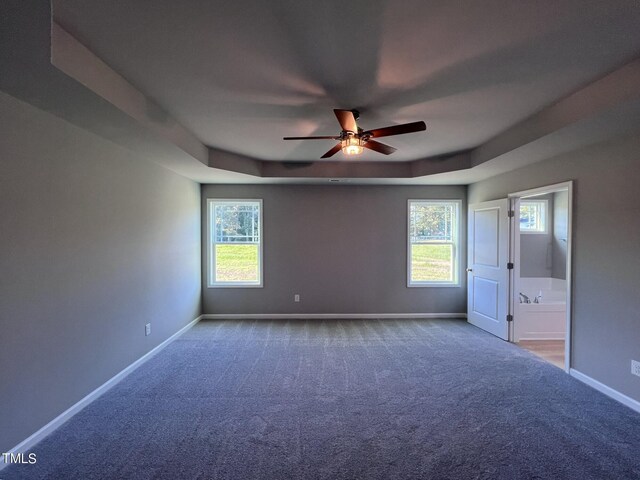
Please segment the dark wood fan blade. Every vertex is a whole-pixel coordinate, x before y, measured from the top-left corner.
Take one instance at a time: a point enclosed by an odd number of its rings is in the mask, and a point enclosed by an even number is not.
[[[392,126],[375,129],[364,132],[363,134],[368,134],[372,137],[378,138],[388,136],[398,135],[422,131],[426,130],[426,125],[424,121],[415,122]]]
[[[330,157],[334,155],[339,151],[341,150],[341,143],[339,143],[334,146],[334,147],[324,154],[321,158],[326,158]]]
[[[346,110],[334,109],[334,112],[341,126],[342,130],[346,131],[350,131],[356,133],[358,132],[358,130],[355,117],[352,111]]]
[[[308,136],[306,137],[283,137],[283,140],[296,140],[325,139],[330,139],[337,140],[341,137],[337,136]]]
[[[363,146],[366,148],[370,149],[383,154],[388,155],[394,153],[397,149],[388,145],[372,140],[368,140]]]

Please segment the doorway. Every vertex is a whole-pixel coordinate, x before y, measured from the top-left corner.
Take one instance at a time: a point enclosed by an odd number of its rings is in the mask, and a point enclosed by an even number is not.
[[[510,324],[509,340],[568,372],[570,367],[571,327],[571,256],[572,234],[572,181],[515,193],[509,195],[510,207],[513,218],[510,239],[510,264],[512,268],[510,278],[510,310],[512,317]]]

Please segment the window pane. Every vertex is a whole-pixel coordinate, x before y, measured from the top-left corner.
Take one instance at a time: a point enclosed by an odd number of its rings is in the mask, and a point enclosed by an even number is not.
[[[520,221],[521,229],[529,230],[536,229],[538,215],[536,209],[533,205],[521,205],[520,212]]]
[[[417,282],[436,281],[449,282],[453,282],[453,269],[454,261],[452,245],[441,245],[415,244],[411,246],[411,282]]]
[[[238,205],[216,205],[215,210],[215,241],[222,243],[230,242],[251,243],[260,242],[259,235],[260,230],[259,221],[260,218],[258,205],[237,204]]]
[[[450,204],[422,204],[414,201],[411,205],[410,228],[411,242],[448,241],[453,241],[454,211],[454,205]]]
[[[542,201],[521,201],[520,208],[520,216],[519,220],[520,224],[520,230],[527,232],[546,232],[545,217],[545,211],[546,203]]]
[[[259,281],[259,245],[255,244],[216,244],[215,249],[216,260],[215,263],[215,280],[218,282],[250,282],[254,283]]]

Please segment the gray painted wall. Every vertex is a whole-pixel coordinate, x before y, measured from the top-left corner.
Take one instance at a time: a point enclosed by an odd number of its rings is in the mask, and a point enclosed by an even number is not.
[[[551,277],[552,269],[553,210],[553,194],[531,197],[531,199],[548,201],[547,222],[547,233],[541,234],[520,233],[520,273],[521,277]]]
[[[199,315],[200,311],[200,186],[70,124],[0,93],[0,253],[0,363],[3,372],[0,387],[0,452],[6,452]],[[152,322],[152,335],[144,337],[144,324]]]
[[[330,185],[322,186],[263,185],[202,185],[203,225],[206,225],[206,198],[263,198],[264,234],[264,288],[206,288],[206,270],[203,274],[203,313],[379,313],[466,312],[466,275],[459,273],[463,283],[458,287],[407,288],[407,199],[463,199],[461,239],[466,239],[466,186],[379,186]],[[464,268],[466,252],[463,240],[461,247],[460,258]],[[292,302],[295,293],[301,294],[301,303]],[[206,262],[206,248],[203,248],[203,266]],[[206,245],[206,233],[203,227],[203,245]]]
[[[555,192],[553,195],[553,215],[552,264],[552,277],[559,279],[566,279],[567,240],[568,236],[568,192]]]
[[[640,239],[640,131],[633,134],[557,157],[474,184],[469,187],[469,203],[505,197],[509,193],[575,179],[573,219],[574,223],[573,277],[572,367],[597,380],[635,399],[640,401],[640,378],[630,375],[630,359],[640,360],[640,297],[637,292],[640,281],[640,256],[638,252]]]

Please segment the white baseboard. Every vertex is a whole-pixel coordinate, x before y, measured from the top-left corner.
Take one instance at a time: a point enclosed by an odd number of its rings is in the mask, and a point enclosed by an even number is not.
[[[203,314],[201,319],[225,319],[229,320],[238,319],[392,319],[415,318],[419,319],[456,318],[467,318],[466,313],[367,313],[349,313],[345,314],[333,313],[289,313],[285,314]]]
[[[124,369],[113,377],[80,400],[12,449],[4,453],[10,453],[14,454],[27,452],[36,444],[47,436],[88,405],[110,389],[144,363],[154,356],[201,320],[204,317],[201,315],[177,332]],[[0,470],[7,466],[0,456]]]
[[[640,402],[627,396],[616,390],[582,373],[574,369],[570,369],[570,375],[606,395],[615,400],[640,413]]]

